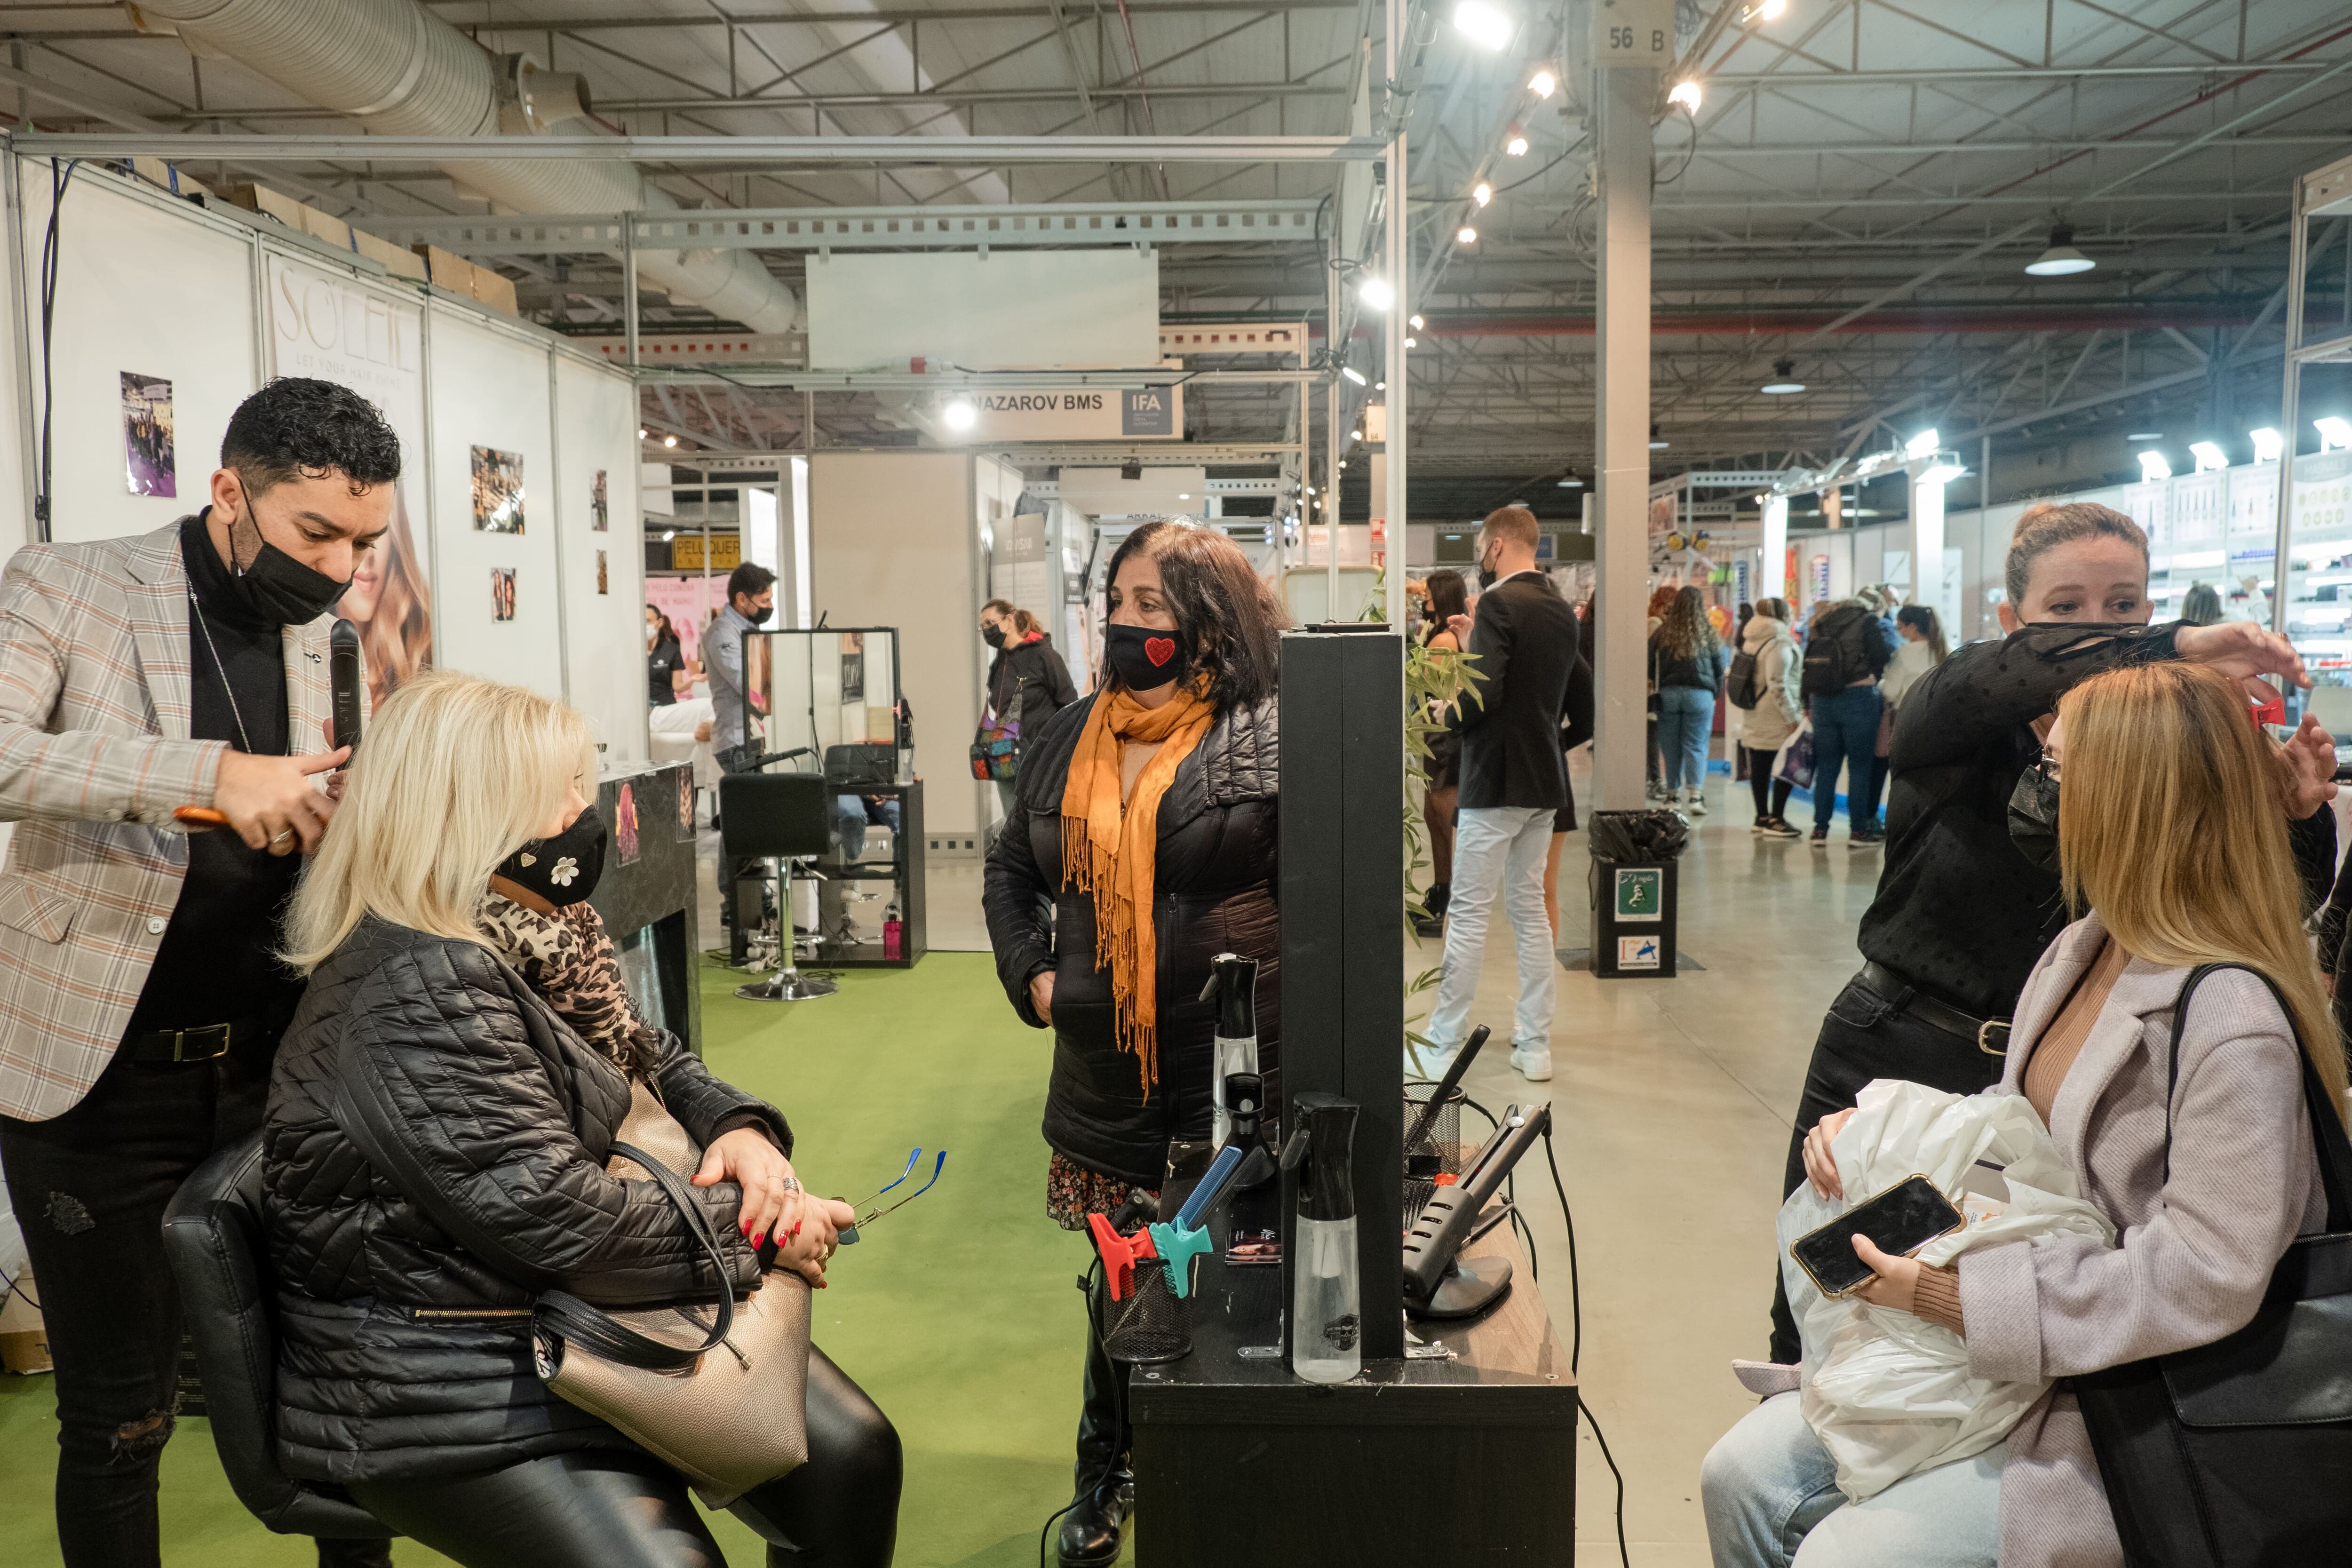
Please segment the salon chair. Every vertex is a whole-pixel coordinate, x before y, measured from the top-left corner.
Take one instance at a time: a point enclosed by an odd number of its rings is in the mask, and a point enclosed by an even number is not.
[[[723,775],[719,784],[723,862],[731,867],[745,860],[775,858],[779,863],[778,918],[780,929],[779,968],[769,979],[739,987],[734,994],[745,1000],[793,1001],[832,994],[839,989],[835,980],[800,974],[796,965],[792,893],[794,862],[822,857],[832,845],[832,786],[822,774],[741,773]]]
[[[274,1436],[276,1315],[273,1274],[266,1252],[262,1196],[261,1133],[257,1131],[210,1156],[184,1181],[168,1205],[163,1226],[163,1247],[181,1294],[220,1462],[238,1500],[272,1531],[334,1539],[390,1539],[394,1533],[333,1487],[298,1480],[286,1475],[277,1463]]]

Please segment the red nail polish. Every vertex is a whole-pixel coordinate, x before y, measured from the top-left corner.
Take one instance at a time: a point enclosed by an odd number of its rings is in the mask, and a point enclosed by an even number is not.
[[[751,1244],[755,1249],[761,1246],[764,1240],[764,1233],[754,1235],[751,1237]]]

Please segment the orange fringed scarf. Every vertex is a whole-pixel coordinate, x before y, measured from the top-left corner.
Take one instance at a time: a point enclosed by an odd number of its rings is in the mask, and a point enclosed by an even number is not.
[[[1075,749],[1061,807],[1065,884],[1093,895],[1097,931],[1097,963],[1111,975],[1118,1046],[1139,1058],[1147,1099],[1157,1079],[1156,998],[1156,940],[1152,918],[1159,805],[1181,763],[1197,745],[1215,717],[1215,707],[1195,690],[1181,690],[1157,709],[1147,709],[1123,688],[1106,690],[1091,710]],[[1121,783],[1126,745],[1130,742],[1160,744],[1122,806]]]

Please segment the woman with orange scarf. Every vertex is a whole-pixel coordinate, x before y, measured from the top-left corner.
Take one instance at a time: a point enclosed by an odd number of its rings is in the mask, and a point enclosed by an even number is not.
[[[1281,605],[1236,545],[1214,530],[1160,521],[1130,533],[1111,559],[1102,678],[1095,694],[1060,710],[1025,746],[1012,815],[988,856],[984,897],[993,951],[1008,998],[1025,1023],[1055,1032],[1055,1057],[1043,1131],[1052,1150],[1046,1208],[1067,1229],[1161,1185],[1171,1141],[1208,1139],[1214,1007],[1202,997],[1214,956],[1229,952],[1258,961],[1260,1056],[1270,1102],[1278,1106],[1277,737],[1274,692]],[[1101,1568],[1118,1559],[1131,1497],[1122,1372],[1091,1347],[1078,1441],[1078,1500],[1065,1519],[1058,1545],[1064,1568]]]

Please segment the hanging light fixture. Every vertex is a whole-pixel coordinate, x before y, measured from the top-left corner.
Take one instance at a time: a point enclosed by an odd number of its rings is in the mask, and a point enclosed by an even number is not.
[[[2038,277],[2055,277],[2074,275],[2094,269],[2095,262],[2074,245],[2074,232],[2070,225],[2062,221],[2053,226],[2047,248],[2023,268],[2027,274]]]
[[[666,435],[663,439],[663,446],[667,448],[675,448],[677,444],[677,437],[674,435]]]
[[[1478,47],[1489,52],[1498,51],[1507,45],[1516,30],[1516,24],[1509,15],[1486,0],[1459,0],[1452,14],[1452,21],[1455,29]]]
[[[1490,184],[1482,180],[1473,186],[1471,196],[1477,207],[1483,208],[1489,204],[1493,195],[1493,189]]]
[[[1340,368],[1341,374],[1349,381],[1360,386],[1366,384],[1366,377],[1351,365],[1342,364]]]
[[[1365,276],[1358,284],[1359,300],[1369,309],[1379,311],[1387,311],[1394,302],[1394,290],[1387,280],[1374,276]]]
[[[1507,155],[1515,157],[1526,156],[1529,149],[1529,142],[1524,128],[1516,122],[1507,127],[1504,150]]]
[[[1412,314],[1408,317],[1408,325],[1416,332],[1423,328],[1425,324],[1423,318],[1418,314]]]
[[[1651,431],[1648,448],[1654,451],[1667,449],[1670,443],[1661,436],[1658,426],[1654,423]]]
[[[1464,225],[1457,230],[1456,242],[1458,246],[1470,246],[1477,243],[1478,232],[1474,226]]]
[[[1795,378],[1793,359],[1783,357],[1774,362],[1772,377],[1759,389],[1763,395],[1780,395],[1801,394],[1807,390],[1806,384]]]
[[[1702,99],[1702,90],[1697,81],[1686,79],[1675,85],[1666,97],[1668,103],[1684,109],[1694,115],[1699,110]]]
[[[1557,89],[1558,81],[1554,72],[1549,68],[1542,68],[1534,72],[1528,82],[1528,90],[1540,100],[1548,100]]]

